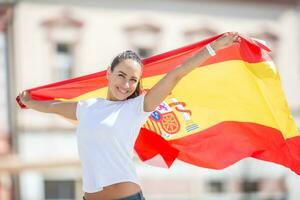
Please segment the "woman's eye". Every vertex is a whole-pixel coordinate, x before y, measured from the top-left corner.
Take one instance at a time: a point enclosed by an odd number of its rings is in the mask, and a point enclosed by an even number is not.
[[[117,75],[119,76],[122,77],[126,77],[122,74]]]
[[[131,79],[132,82],[136,83],[138,81],[135,79]]]

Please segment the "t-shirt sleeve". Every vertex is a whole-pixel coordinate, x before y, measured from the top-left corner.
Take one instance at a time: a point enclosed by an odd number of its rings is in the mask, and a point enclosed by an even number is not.
[[[79,120],[80,121],[86,114],[89,109],[96,103],[97,99],[95,98],[96,99],[91,99],[79,101],[77,103],[76,114],[77,120]]]
[[[131,108],[137,116],[139,120],[142,124],[146,121],[153,111],[148,112],[144,111],[144,100],[145,94],[141,94],[143,95],[140,95],[132,99],[131,100],[130,104]]]

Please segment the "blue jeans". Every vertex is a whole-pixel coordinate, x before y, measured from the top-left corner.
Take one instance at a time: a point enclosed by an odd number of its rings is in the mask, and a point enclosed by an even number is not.
[[[127,197],[125,197],[117,200],[145,200],[144,196],[143,195],[142,191],[139,192],[134,194]],[[86,200],[84,196],[83,199],[84,200]]]

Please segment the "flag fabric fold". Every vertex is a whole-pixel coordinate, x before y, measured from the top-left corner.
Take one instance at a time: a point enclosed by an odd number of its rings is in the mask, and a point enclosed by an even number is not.
[[[201,64],[179,82],[172,92],[156,109],[151,115],[141,129],[135,145],[135,149],[140,159],[148,164],[169,167],[177,159],[197,166],[215,169],[223,169],[246,157],[250,157],[279,164],[287,167],[296,173],[300,175],[300,136],[296,125],[291,115],[281,87],[280,78],[269,54],[270,50],[266,45],[244,35],[240,35],[241,42],[219,51],[216,56],[211,57]],[[106,70],[95,73],[34,88],[28,90],[33,99],[40,100],[51,100],[74,101],[91,98],[106,96],[107,89]],[[207,44],[219,38],[221,34],[202,41],[144,59],[143,79],[143,89],[148,90],[167,73],[193,55]],[[18,105],[23,106],[17,97]]]

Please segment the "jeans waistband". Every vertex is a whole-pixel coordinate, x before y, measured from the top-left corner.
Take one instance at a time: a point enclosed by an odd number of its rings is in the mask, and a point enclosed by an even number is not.
[[[117,200],[145,200],[144,196],[143,195],[142,191],[139,192],[134,194],[127,197],[125,197]]]
[[[139,192],[134,194],[127,197],[125,197],[117,200],[145,200],[144,196],[143,195],[142,191]],[[83,200],[88,200],[84,197],[83,195]]]

